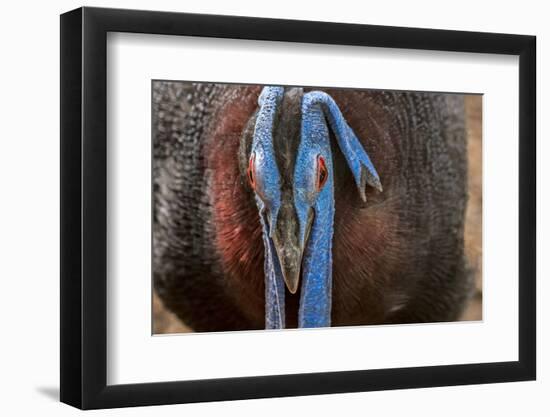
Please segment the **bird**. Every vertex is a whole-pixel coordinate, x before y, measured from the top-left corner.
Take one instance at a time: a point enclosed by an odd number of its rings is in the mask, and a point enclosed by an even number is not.
[[[196,332],[457,321],[472,293],[473,283],[464,255],[464,225],[467,196],[467,161],[463,95],[458,94],[339,88],[272,86],[154,81],[153,86],[153,277],[154,288],[166,307]]]

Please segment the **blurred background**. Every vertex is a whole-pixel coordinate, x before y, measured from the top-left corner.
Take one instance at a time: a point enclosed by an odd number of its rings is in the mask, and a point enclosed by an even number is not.
[[[469,198],[466,213],[465,236],[465,249],[468,265],[474,275],[475,283],[475,290],[470,302],[461,318],[463,320],[482,320],[482,314],[482,95],[465,95],[465,103],[467,130],[469,174],[468,183],[468,192]],[[154,293],[152,306],[153,312],[153,333],[183,333],[192,331],[173,314],[164,308],[161,300]]]

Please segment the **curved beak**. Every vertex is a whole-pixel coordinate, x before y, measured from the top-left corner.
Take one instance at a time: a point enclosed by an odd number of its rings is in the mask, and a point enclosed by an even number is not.
[[[278,245],[275,246],[281,267],[283,278],[287,287],[291,294],[296,294],[298,287],[300,278],[301,266],[301,262],[303,251],[300,247],[281,247]]]
[[[286,286],[291,294],[295,294],[297,292],[300,280],[302,261],[305,246],[307,243],[312,223],[313,216],[309,215],[304,241],[300,241],[299,224],[297,215],[292,204],[286,204],[281,207],[272,238]]]

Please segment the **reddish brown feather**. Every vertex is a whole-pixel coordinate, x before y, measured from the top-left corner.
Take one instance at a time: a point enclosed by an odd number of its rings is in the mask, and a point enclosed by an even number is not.
[[[253,199],[252,193],[239,169],[238,155],[241,135],[248,120],[255,110],[260,89],[256,87],[243,87],[234,100],[226,100],[217,112],[216,124],[211,136],[211,144],[207,148],[206,163],[211,176],[211,188],[210,193],[214,209],[213,218],[216,231],[216,246],[219,251],[228,286],[234,287],[236,291],[231,291],[237,299],[238,305],[247,310],[246,314],[254,320],[263,321],[264,311],[264,286],[263,273],[264,251],[258,211]]]

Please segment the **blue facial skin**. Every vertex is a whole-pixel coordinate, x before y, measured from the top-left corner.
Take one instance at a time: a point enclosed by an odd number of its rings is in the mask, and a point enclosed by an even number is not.
[[[294,204],[299,223],[300,240],[304,249],[302,261],[301,294],[298,318],[298,327],[328,327],[331,323],[332,288],[332,248],[334,209],[334,192],[333,169],[328,122],[352,172],[362,199],[366,201],[365,188],[368,184],[382,191],[378,174],[364,149],[352,130],[347,124],[334,100],[324,92],[314,91],[303,95],[301,108],[302,114],[301,136],[296,157],[293,188]],[[259,110],[256,122],[251,152],[253,156],[257,181],[255,189],[262,227],[265,251],[266,315],[266,329],[285,328],[284,304],[285,286],[279,260],[275,250],[271,234],[277,219],[277,214],[281,203],[280,176],[276,162],[273,145],[273,120],[284,93],[283,87],[264,87],[259,99]],[[323,188],[317,189],[319,156],[324,159],[329,174]],[[307,228],[311,214],[314,218],[308,237]]]

